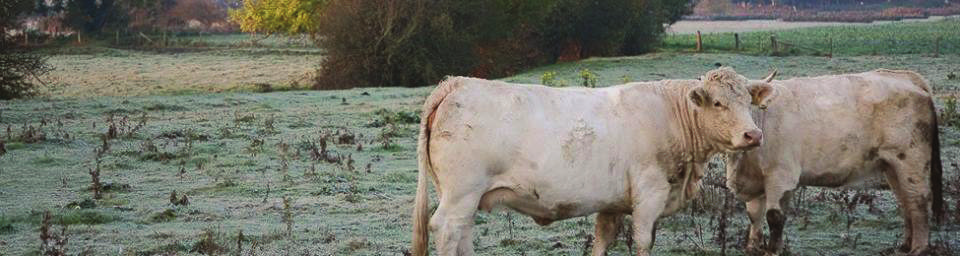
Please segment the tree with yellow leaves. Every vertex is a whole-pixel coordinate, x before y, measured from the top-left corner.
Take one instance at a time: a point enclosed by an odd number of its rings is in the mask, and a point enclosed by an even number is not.
[[[264,33],[268,35],[276,33],[281,33],[291,35],[308,34],[312,37],[316,37],[318,22],[323,9],[330,0],[244,0],[241,8],[230,12],[230,20],[239,24],[242,31],[253,33]]]

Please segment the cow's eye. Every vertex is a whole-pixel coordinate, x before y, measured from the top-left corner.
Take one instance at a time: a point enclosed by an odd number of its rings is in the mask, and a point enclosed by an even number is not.
[[[715,101],[714,103],[714,107],[718,107],[716,108],[722,107],[722,105],[719,101]]]

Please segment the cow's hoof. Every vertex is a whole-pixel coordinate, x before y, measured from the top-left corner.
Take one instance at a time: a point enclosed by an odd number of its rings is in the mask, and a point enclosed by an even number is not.
[[[910,251],[910,245],[906,243],[903,243],[898,249],[898,251],[902,253],[906,253]]]
[[[928,247],[925,247],[921,248],[915,249],[911,251],[906,255],[913,256],[925,256],[930,255],[930,251]]]
[[[766,256],[771,254],[767,251],[763,249],[760,249],[763,247],[747,247],[744,252],[745,255],[750,256]]]

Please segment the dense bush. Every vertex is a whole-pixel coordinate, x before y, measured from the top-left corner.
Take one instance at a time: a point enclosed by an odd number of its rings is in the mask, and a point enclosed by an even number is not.
[[[456,14],[447,1],[436,2],[427,0],[389,0],[385,1],[341,0],[334,1],[327,6],[320,24],[321,45],[329,53],[324,61],[319,75],[317,87],[321,89],[333,89],[389,85],[421,85],[435,81],[444,75],[461,72],[470,66],[469,41],[467,35],[454,21]]]
[[[375,1],[351,0],[331,0],[322,10],[318,24],[318,44],[328,52],[319,72],[315,89],[330,89],[372,86],[418,86],[435,83],[447,75],[469,75],[483,77],[492,77],[508,75],[529,67],[557,60],[573,60],[585,57],[637,54],[649,51],[658,41],[663,31],[662,24],[674,22],[690,9],[687,1],[662,0],[602,0],[594,1],[560,0],[556,1],[538,0],[515,1],[495,0],[462,1],[450,0],[397,0]]]

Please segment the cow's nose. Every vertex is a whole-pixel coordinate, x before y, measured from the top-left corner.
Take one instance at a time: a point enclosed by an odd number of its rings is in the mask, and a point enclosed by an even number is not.
[[[759,145],[762,139],[762,132],[759,130],[753,130],[745,133],[744,134],[744,139],[747,145],[752,145],[750,146]]]

